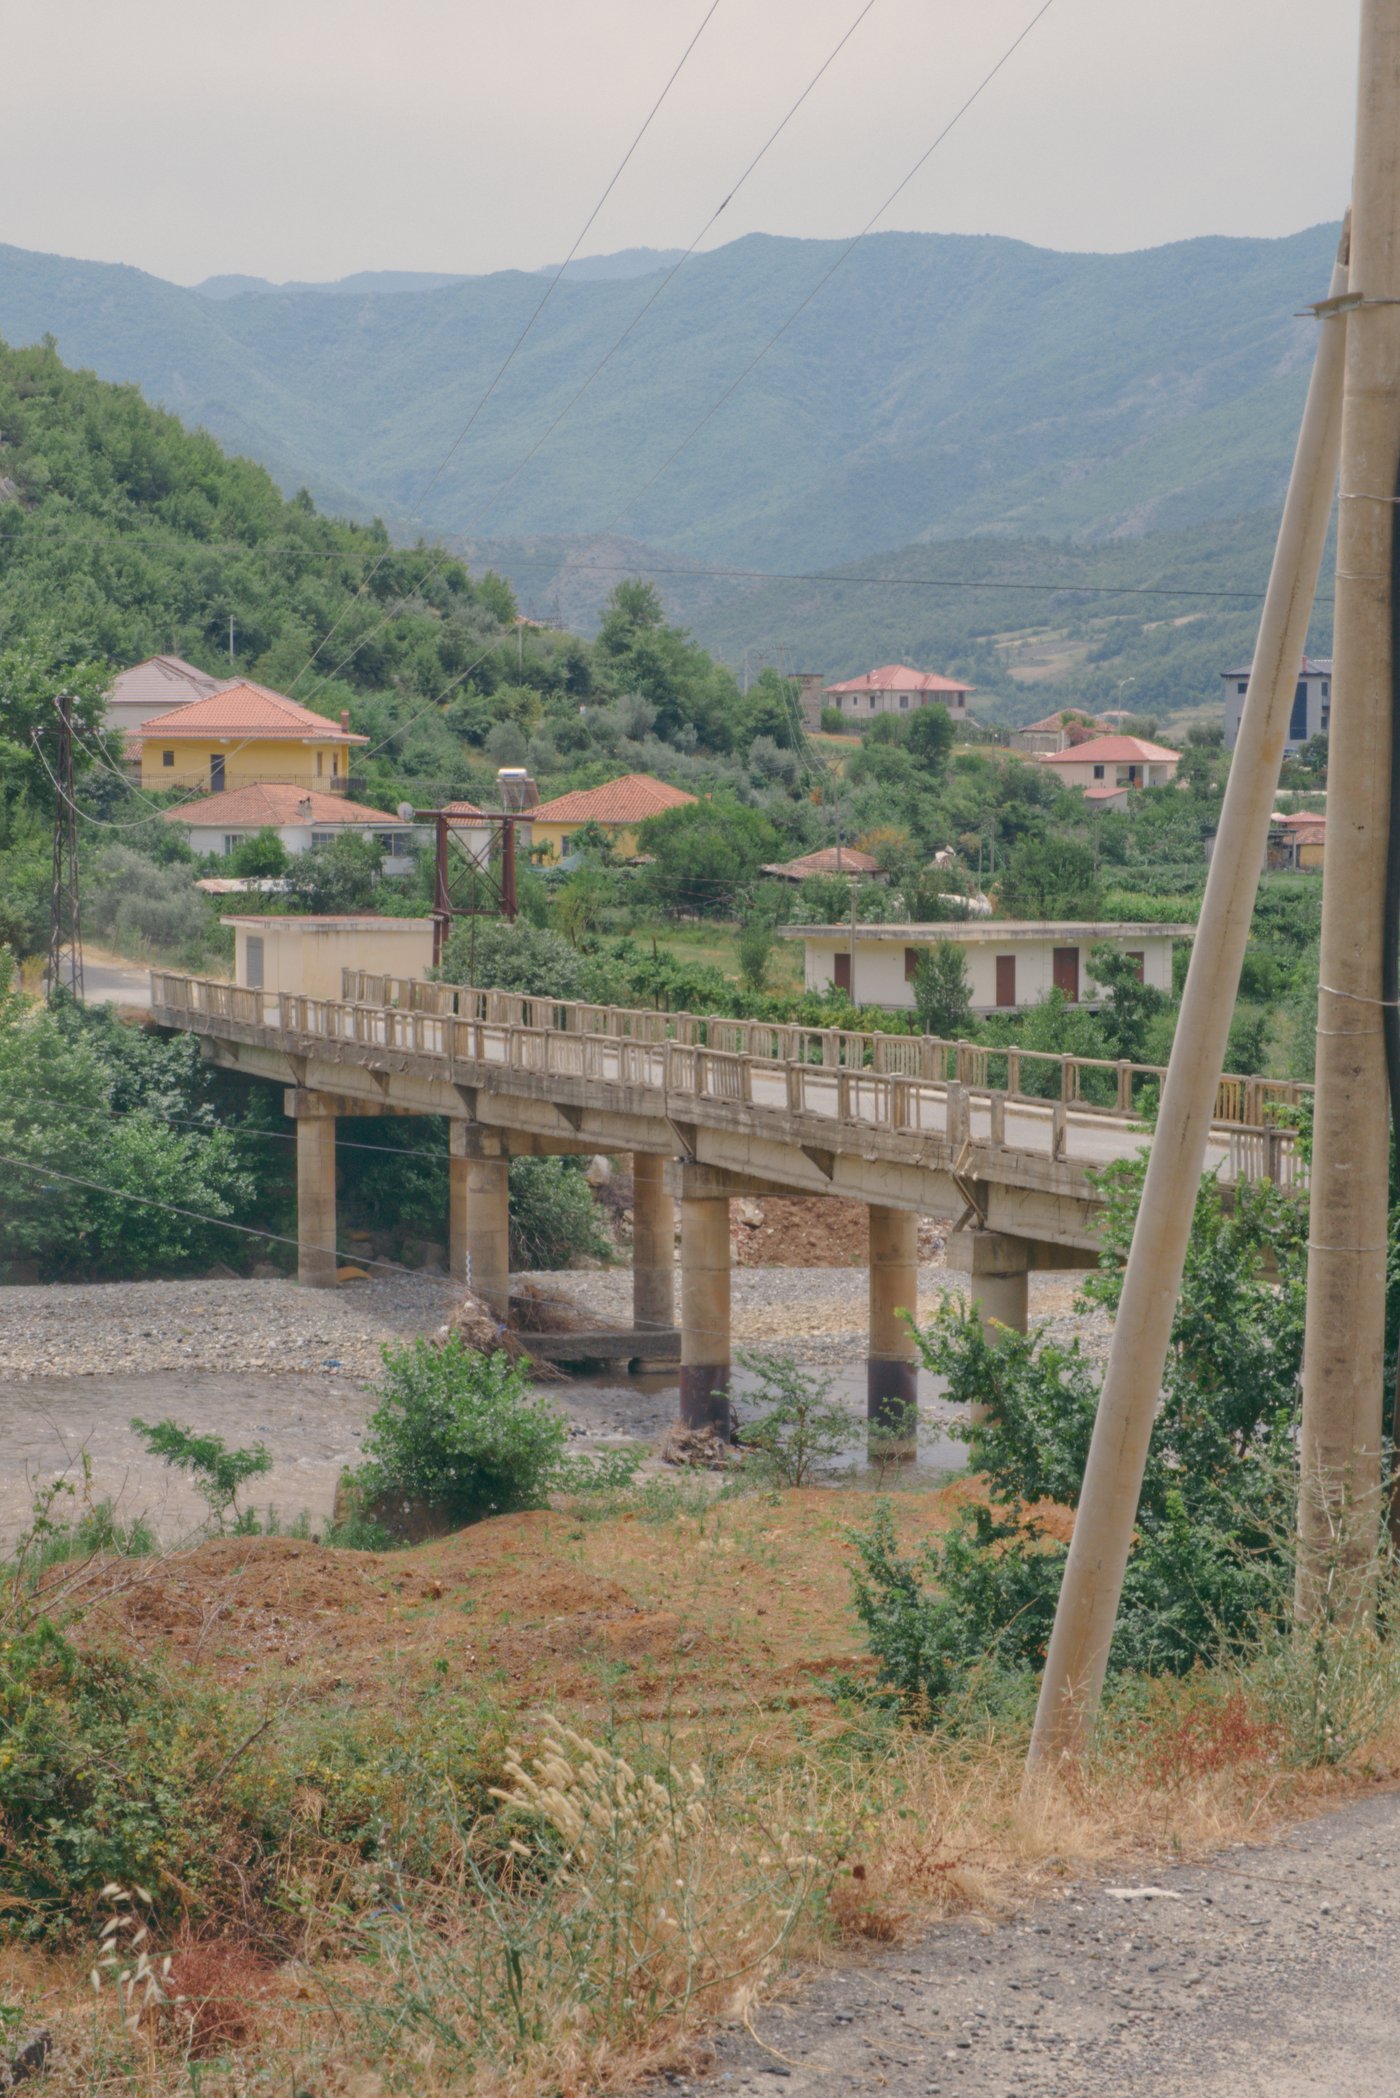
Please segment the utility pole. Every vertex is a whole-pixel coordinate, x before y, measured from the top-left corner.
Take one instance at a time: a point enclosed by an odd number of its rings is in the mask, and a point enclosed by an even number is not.
[[[1235,750],[1151,1149],[1041,1688],[1028,1759],[1028,1777],[1037,1777],[1083,1751],[1093,1730],[1118,1609],[1178,1294],[1277,784],[1336,483],[1346,326],[1336,315],[1322,324]],[[1330,286],[1333,300],[1346,290],[1345,234]],[[1384,1130],[1378,1142],[1384,1180]]]
[[[57,719],[56,760],[54,768],[55,798],[51,869],[50,932],[45,978],[47,996],[51,1001],[61,987],[81,1001],[85,992],[80,917],[80,872],[74,780],[71,696],[63,692],[55,697]]]
[[[229,623],[228,651],[230,666],[234,667],[235,657],[235,622],[234,615],[230,613]]]
[[[1342,431],[1333,676],[1337,699],[1330,731],[1327,851],[1323,893],[1302,1421],[1297,1605],[1305,1621],[1329,1611],[1365,1612],[1370,1596],[1379,1515],[1389,1148],[1382,967],[1394,698],[1392,651],[1392,566],[1400,460],[1400,0],[1363,0]]]

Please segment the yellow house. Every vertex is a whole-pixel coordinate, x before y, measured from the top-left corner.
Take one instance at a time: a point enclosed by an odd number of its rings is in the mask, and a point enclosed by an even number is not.
[[[607,835],[612,851],[621,858],[634,857],[638,850],[637,830],[644,821],[673,807],[694,804],[696,797],[649,775],[629,774],[593,789],[574,791],[530,810],[534,855],[553,862],[568,854],[574,834],[588,825],[595,825]]]
[[[206,794],[266,782],[289,784],[331,793],[347,793],[351,750],[369,740],[350,731],[345,713],[337,724],[285,696],[249,682],[239,682],[170,712],[142,721],[139,731],[142,787],[153,790],[176,788]]]

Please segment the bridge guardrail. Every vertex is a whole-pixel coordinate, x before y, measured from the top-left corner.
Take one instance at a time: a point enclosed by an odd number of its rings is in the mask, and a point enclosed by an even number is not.
[[[341,987],[346,1001],[440,1015],[463,1015],[506,1026],[544,1027],[556,1033],[688,1044],[769,1061],[841,1070],[860,1069],[955,1082],[1022,1101],[1055,1100],[1089,1111],[1130,1118],[1147,1104],[1146,1095],[1164,1081],[1167,1067],[936,1037],[892,1034],[597,1005],[346,969]],[[1227,1073],[1220,1081],[1213,1120],[1217,1126],[1261,1130],[1278,1127],[1274,1112],[1310,1101],[1314,1088],[1305,1082]]]

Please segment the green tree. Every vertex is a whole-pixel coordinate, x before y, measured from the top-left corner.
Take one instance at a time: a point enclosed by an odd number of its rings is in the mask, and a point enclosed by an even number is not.
[[[1092,846],[1060,835],[1026,839],[1017,845],[998,883],[1000,909],[1009,916],[1031,920],[1087,918],[1098,908],[1099,894]]]
[[[924,1033],[945,1038],[954,1038],[964,1034],[971,1020],[971,983],[962,946],[952,940],[937,940],[918,956],[913,981],[914,1000],[920,1028]]]
[[[1133,1062],[1148,1061],[1148,1042],[1150,1025],[1168,1006],[1166,995],[1142,982],[1141,965],[1109,941],[1093,945],[1087,958],[1090,977],[1108,992],[1108,1002],[1099,1015],[1111,1056]]]
[[[382,847],[372,838],[346,831],[325,845],[291,857],[286,870],[288,907],[310,915],[338,915],[366,911],[375,901],[384,856]]]
[[[781,841],[773,824],[751,807],[718,798],[673,808],[646,822],[639,831],[639,847],[653,862],[646,870],[646,887],[659,906],[668,912],[713,915],[732,912],[738,890],[756,878],[762,865],[777,858]]]
[[[226,859],[229,872],[236,877],[253,878],[277,878],[285,873],[289,863],[289,855],[276,830],[271,827],[264,827],[250,837],[245,837]]]

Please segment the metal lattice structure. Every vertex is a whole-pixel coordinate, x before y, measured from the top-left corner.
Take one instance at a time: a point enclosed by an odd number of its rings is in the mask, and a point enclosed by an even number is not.
[[[433,823],[435,838],[433,963],[439,963],[454,919],[498,916],[512,922],[517,914],[515,847],[516,814],[477,812],[467,815],[447,810],[414,811],[416,821]]]
[[[72,699],[67,693],[56,696],[56,742],[54,767],[55,803],[52,847],[49,942],[45,976],[46,994],[51,1001],[60,988],[81,1001],[85,992],[81,928],[78,817],[74,789]]]

